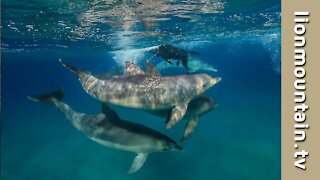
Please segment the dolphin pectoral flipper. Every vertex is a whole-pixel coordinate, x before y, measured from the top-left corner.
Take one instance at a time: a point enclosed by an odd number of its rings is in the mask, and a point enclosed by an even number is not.
[[[185,140],[190,137],[193,133],[198,123],[199,117],[197,116],[193,116],[195,117],[191,117],[187,123],[184,130],[184,133],[180,140],[181,142]]]
[[[148,154],[146,153],[139,153],[134,159],[134,160],[130,168],[127,173],[127,174],[131,174],[136,172],[137,171],[142,167],[146,160],[148,156]]]
[[[171,128],[182,119],[185,114],[187,109],[188,103],[183,103],[185,104],[181,104],[174,107],[171,111],[170,116],[169,114],[166,126],[167,129]]]

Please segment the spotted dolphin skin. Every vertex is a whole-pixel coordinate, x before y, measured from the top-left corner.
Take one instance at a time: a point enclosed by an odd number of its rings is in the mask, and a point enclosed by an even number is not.
[[[94,141],[105,146],[116,149],[133,152],[137,154],[128,173],[129,174],[136,172],[141,168],[146,160],[149,153],[169,151],[181,151],[183,148],[170,138],[150,128],[134,123],[120,119],[115,111],[110,108],[107,104],[102,104],[102,113],[95,115],[89,115],[75,111],[62,101],[61,100],[63,96],[63,90],[59,90],[54,92],[46,94],[34,96],[28,96],[29,99],[36,102],[43,102],[53,104],[62,112],[67,120],[77,129]]]
[[[199,117],[209,112],[214,109],[217,105],[215,101],[212,97],[203,95],[202,95],[198,97],[197,97],[189,102],[186,113],[184,117],[184,118],[188,120],[187,124],[185,126],[184,133],[180,140],[181,141],[183,141],[189,138],[193,133],[198,123]],[[161,117],[166,118],[170,112],[170,110],[162,110],[158,111],[146,111],[148,112],[159,117]]]
[[[119,105],[126,107],[148,110],[163,110],[172,109],[167,121],[166,128],[170,128],[183,118],[190,100],[206,91],[220,81],[220,77],[213,78],[206,74],[178,75],[180,76],[161,76],[152,69],[155,66],[149,64],[147,72],[153,72],[151,73],[146,73],[133,63],[127,60],[125,72],[122,76],[116,76],[106,79],[100,79],[88,72],[81,71],[70,65],[64,63],[60,60],[64,67],[78,76],[81,84],[85,91],[93,97],[103,102],[107,102],[112,104]]]

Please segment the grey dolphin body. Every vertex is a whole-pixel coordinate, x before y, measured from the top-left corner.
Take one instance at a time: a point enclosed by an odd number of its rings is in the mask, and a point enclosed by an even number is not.
[[[179,151],[184,149],[178,145],[170,138],[150,128],[131,122],[120,119],[115,111],[110,108],[107,104],[102,104],[102,113],[95,115],[89,115],[75,111],[66,104],[60,100],[63,96],[63,90],[59,90],[51,93],[35,96],[28,96],[29,99],[36,102],[52,103],[63,113],[65,117],[73,126],[95,142],[111,148],[138,153],[134,160],[131,167],[128,172],[130,174],[135,172],[141,168],[147,158],[149,153],[175,150]]]
[[[197,97],[189,102],[188,107],[186,113],[184,117],[185,119],[189,119],[185,127],[183,136],[181,137],[180,141],[183,141],[190,137],[194,131],[198,123],[199,117],[209,112],[214,109],[217,105],[215,101],[212,97],[203,95]],[[170,110],[162,110],[158,111],[146,111],[148,112],[159,117],[161,117],[166,118],[170,112]]]
[[[100,79],[90,73],[78,70],[76,68],[61,62],[66,68],[77,75],[85,91],[93,97],[101,101],[132,108],[137,108],[147,110],[161,110],[172,109],[166,125],[167,129],[173,127],[176,123],[182,119],[187,109],[187,106],[190,100],[199,95],[220,81],[221,77],[213,78],[206,74],[198,74],[174,76],[161,76],[154,71],[153,65],[149,65],[147,72],[153,72],[151,73],[146,73],[133,63],[128,61],[126,63],[126,69],[124,75],[120,76],[116,76],[106,79]]]

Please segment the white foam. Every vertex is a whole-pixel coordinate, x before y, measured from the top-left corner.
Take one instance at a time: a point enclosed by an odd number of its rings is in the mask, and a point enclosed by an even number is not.
[[[279,34],[281,33],[274,33],[261,37],[261,39],[262,43],[265,49],[270,55],[270,57],[272,61],[273,68],[276,72],[281,73],[281,41],[279,40],[281,35]]]
[[[118,67],[124,67],[125,63],[125,61],[132,61],[136,64],[144,64],[144,63],[146,60],[146,52],[153,49],[157,48],[159,46],[154,46],[145,48],[137,49],[127,49],[115,51],[111,51],[110,53],[111,53],[114,60]]]

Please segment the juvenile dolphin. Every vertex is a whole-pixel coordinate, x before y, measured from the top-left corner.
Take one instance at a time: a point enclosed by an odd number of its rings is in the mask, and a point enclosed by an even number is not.
[[[187,71],[187,73],[189,73],[188,60],[189,54],[194,54],[198,55],[200,53],[193,51],[188,51],[184,49],[176,47],[170,44],[164,44],[157,47],[158,48],[149,51],[149,52],[155,54],[153,55],[158,56],[162,58],[167,62],[171,64],[171,61],[169,60],[176,60],[177,62],[177,67],[181,61],[182,64],[184,68],[185,67]]]
[[[172,109],[165,128],[170,128],[183,118],[190,100],[199,95],[220,81],[220,77],[213,78],[206,74],[198,74],[174,76],[161,76],[158,74],[150,74],[143,71],[136,65],[133,62],[127,61],[124,75],[120,76],[116,76],[106,79],[100,79],[88,72],[81,71],[70,65],[64,63],[60,60],[64,67],[78,76],[81,84],[85,91],[93,97],[101,101],[132,108],[137,108],[147,110],[157,110]]]
[[[128,174],[134,173],[141,168],[146,160],[149,153],[169,151],[181,151],[183,148],[170,138],[150,128],[128,121],[122,120],[118,117],[117,113],[106,104],[102,104],[102,113],[95,115],[89,115],[75,111],[62,101],[61,100],[64,94],[62,89],[51,93],[34,96],[28,96],[29,99],[36,102],[41,102],[53,104],[63,113],[65,117],[73,126],[95,142],[111,148],[138,153],[134,160],[131,167],[128,172]]]
[[[215,101],[212,97],[203,95],[197,97],[189,102],[186,113],[184,117],[185,119],[189,119],[185,127],[183,136],[181,137],[180,141],[183,141],[190,137],[193,133],[198,123],[199,117],[209,112],[214,109],[217,105]],[[170,110],[162,110],[158,111],[146,111],[148,112],[159,117],[161,117],[166,118],[170,112]]]

